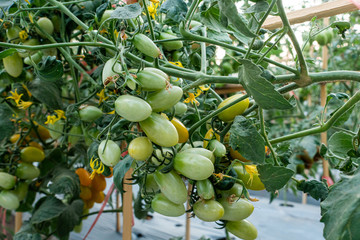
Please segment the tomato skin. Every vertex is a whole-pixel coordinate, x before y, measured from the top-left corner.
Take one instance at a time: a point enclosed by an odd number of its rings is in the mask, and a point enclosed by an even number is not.
[[[203,138],[208,139],[213,139],[213,138],[218,140],[219,142],[220,140],[220,135],[217,134],[217,132],[216,134],[212,128],[210,128],[205,135],[205,137]],[[207,148],[207,147],[209,143],[209,141],[208,140],[204,140],[203,143],[203,147],[206,148]]]
[[[90,200],[92,197],[92,192],[90,188],[88,188],[90,187],[80,186],[80,192],[79,197],[83,200]]]
[[[55,139],[59,139],[62,135],[62,133],[59,132],[64,132],[63,131],[65,123],[65,121],[63,120],[59,120],[57,121],[53,124],[48,124],[48,127],[53,130],[49,130],[49,135],[50,133],[51,138]],[[60,131],[58,132],[54,132],[56,131]],[[54,130],[55,130],[55,131],[51,131]]]
[[[229,122],[233,121],[236,116],[241,114],[248,108],[249,104],[249,98],[247,98],[239,102],[232,106],[221,112],[218,116],[219,119],[225,122]],[[226,99],[222,102],[219,105],[217,109],[219,109],[225,106],[242,97],[245,94],[236,94]]]
[[[141,52],[146,55],[150,57],[156,58],[160,56],[161,54],[160,50],[159,49],[152,40],[145,35],[143,34],[138,34],[134,36],[133,41],[135,48],[136,48]]]
[[[156,171],[154,174],[154,178],[160,189],[162,193],[170,201],[177,204],[182,204],[186,202],[187,198],[187,190],[185,184],[182,179],[176,172],[172,170],[168,173],[161,173],[160,171]]]
[[[219,201],[224,208],[225,212],[222,218],[221,217],[222,220],[235,221],[239,221],[244,219],[248,217],[253,213],[254,207],[248,200],[242,199],[237,199],[229,201],[229,199],[227,198],[221,198]]]
[[[165,88],[157,92],[149,94],[146,100],[150,105],[151,106],[153,111],[156,112],[160,112],[169,109],[174,106],[177,102],[179,102],[181,98],[183,95],[183,91],[180,87],[176,86],[172,86],[171,88],[165,89]]]
[[[241,184],[237,183],[235,183],[231,189],[227,190],[220,191],[221,194],[223,198],[226,198],[233,195],[233,196],[240,197],[241,197],[243,190],[243,186]]]
[[[19,207],[20,203],[20,202],[16,194],[11,191],[7,190],[2,190],[0,193],[0,206],[6,209],[12,210],[16,210]]]
[[[10,191],[13,193],[17,196],[19,201],[23,201],[25,199],[28,192],[28,190],[29,184],[25,182],[19,182],[15,189],[15,190]]]
[[[40,44],[40,43],[37,39],[33,38],[31,39],[29,39],[24,42],[23,45],[28,46],[35,46]],[[36,51],[26,50],[22,51],[24,52],[20,52],[18,53],[20,57],[25,58],[36,53]]]
[[[195,180],[203,180],[209,178],[212,174],[214,170],[214,166],[210,159],[207,158],[201,155],[192,153],[184,152],[180,152],[175,156],[174,161],[174,169],[179,172],[186,177]]]
[[[9,75],[15,78],[19,77],[21,75],[23,68],[23,62],[21,58],[17,52],[13,53],[15,54],[3,58],[3,62],[4,68]]]
[[[101,174],[95,174],[94,179],[92,181],[91,186],[90,186],[92,190],[99,191],[104,191],[106,188],[106,181],[105,177]]]
[[[29,142],[29,146],[35,147],[43,151],[43,148],[41,144],[37,142],[33,141],[30,141],[32,142]]]
[[[101,203],[103,202],[105,198],[105,194],[101,191],[92,191],[92,197],[91,199],[96,203]]]
[[[105,11],[102,16],[101,18],[100,25],[106,20],[110,18],[111,14],[115,11],[112,9],[108,10],[105,10]]]
[[[187,105],[185,103],[179,102],[174,105],[175,109],[175,115],[180,116],[184,114],[187,110]]]
[[[37,52],[32,55],[25,58],[24,59],[24,63],[28,65],[31,65],[38,64],[42,59],[43,54],[42,51],[39,51]]]
[[[147,67],[143,69],[142,72],[149,72],[154,73],[161,76],[167,80],[169,79],[169,77],[166,73],[161,70],[157,68],[149,67]]]
[[[78,168],[78,170],[77,168],[75,172],[79,177],[80,185],[83,186],[89,186],[91,185],[92,179],[89,177],[91,176],[89,172],[86,169],[82,168]]]
[[[17,168],[15,174],[18,178],[26,180],[31,180],[37,178],[40,174],[40,170],[35,166],[30,163],[22,162],[21,164],[20,162]]]
[[[170,42],[165,42],[161,43],[167,51],[171,51],[179,49],[183,47],[183,42],[181,41],[172,41]],[[160,40],[167,39],[172,39],[177,38],[177,36],[167,33],[164,32],[160,33]]]
[[[45,155],[43,151],[35,147],[28,146],[30,147],[26,147],[21,150],[20,157],[22,161],[30,163],[33,162],[41,162],[45,159]]]
[[[134,159],[138,161],[144,161],[148,159],[152,154],[153,150],[154,150],[151,141],[146,137],[139,137],[132,140],[129,145],[128,150],[129,155]]]
[[[74,126],[70,129],[69,133],[72,134],[77,135],[81,135],[83,134],[81,126]],[[70,135],[68,137],[68,143],[72,145],[74,145],[79,141],[80,141],[82,137],[78,136],[74,136]]]
[[[142,129],[150,140],[154,143],[160,146],[164,147],[168,147],[175,146],[178,142],[179,140],[177,131],[174,125],[168,120],[159,114],[153,113],[146,120],[142,121],[139,122],[140,125]]]
[[[154,71],[150,71],[146,70],[148,71],[140,71],[137,75],[137,81],[141,87],[142,90],[147,91],[156,91],[164,89],[166,86],[166,81],[168,80],[161,75]]]
[[[41,139],[45,141],[46,140],[50,138],[51,138],[49,131],[49,130],[42,126],[37,124],[38,123],[34,122],[36,130],[32,129],[30,133],[30,136],[34,138],[37,138],[40,136]],[[39,135],[39,136],[36,133],[36,131]]]
[[[0,172],[0,187],[7,190],[10,189],[12,189],[15,185],[16,181],[16,177],[8,173],[2,172]]]
[[[94,106],[86,106],[86,107],[79,110],[80,119],[83,121],[88,122],[92,122],[100,118],[103,114],[103,112],[98,108]]]
[[[171,122],[175,127],[177,131],[179,139],[178,142],[180,143],[184,143],[188,141],[189,137],[189,133],[186,127],[181,121],[174,117],[171,121]]]
[[[206,180],[201,180],[196,182],[196,186],[197,192],[201,199],[209,200],[214,198],[215,197],[215,193],[214,188],[210,180],[208,179],[204,179]]]
[[[163,195],[164,194],[158,193],[160,194],[156,194],[151,203],[151,206],[154,211],[166,216],[173,217],[177,217],[183,215],[185,212],[185,208],[183,204],[177,204],[172,202]]]
[[[200,200],[194,204],[193,207],[194,214],[200,219],[207,222],[212,222],[217,221],[223,217],[224,213],[224,209],[222,205],[218,202],[214,200],[210,200],[204,201],[205,200]]]
[[[154,174],[147,174],[146,179],[145,185],[145,189],[147,193],[155,193],[161,189],[159,187],[155,180]]]
[[[229,232],[242,239],[247,240],[255,240],[257,237],[257,230],[253,224],[246,220],[242,220],[240,221],[231,221],[227,222],[226,227],[226,228]]]
[[[252,190],[261,191],[259,190],[264,190],[265,188],[264,184],[261,181],[257,170],[256,165],[245,165],[245,167],[240,163],[235,163],[234,168],[238,175],[238,178],[242,180],[244,183],[246,188]],[[252,174],[252,178],[251,180],[251,176]]]
[[[321,46],[325,46],[327,43],[328,42],[327,35],[325,32],[322,32],[318,34],[315,39],[318,43]]]
[[[37,22],[40,28],[50,35],[52,35],[54,31],[54,26],[51,20],[46,17],[41,17]],[[36,27],[36,31],[41,37],[46,38],[46,36],[37,28]]]
[[[188,148],[190,149],[186,149],[181,152],[193,153],[201,155],[207,158],[214,164],[215,160],[215,157],[211,151],[207,149],[203,148]]]
[[[212,151],[216,158],[217,157],[224,157],[226,153],[226,147],[219,141],[215,139],[214,139],[210,141],[208,145],[208,149]]]
[[[120,161],[121,153],[120,147],[113,141],[111,140],[103,140],[100,144],[98,148],[98,154],[103,164],[110,167],[113,167]]]
[[[14,26],[6,30],[6,35],[8,39],[11,43],[18,43],[20,42],[19,33],[21,32],[21,28],[17,26]]]
[[[102,73],[102,79],[104,86],[111,85],[113,84],[114,77],[119,74],[122,70],[121,64],[118,62],[116,58],[110,58],[105,64]]]
[[[138,122],[146,120],[151,115],[152,111],[152,109],[150,105],[144,100],[138,97],[133,96],[129,95],[122,95],[117,98],[115,102],[115,110],[117,114],[129,121],[134,122]]]

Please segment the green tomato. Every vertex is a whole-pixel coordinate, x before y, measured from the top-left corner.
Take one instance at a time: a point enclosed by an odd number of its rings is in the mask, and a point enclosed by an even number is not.
[[[98,108],[94,106],[87,106],[79,110],[80,119],[83,121],[88,122],[92,122],[100,118],[103,114],[103,112]]]
[[[40,170],[35,166],[30,163],[22,162],[21,164],[20,162],[17,168],[15,174],[18,178],[26,180],[31,180],[37,178],[40,174]]]
[[[4,58],[3,59],[4,68],[9,75],[15,78],[19,77],[21,74],[23,70],[23,62],[21,58],[17,52],[16,52],[12,55],[8,56]]]
[[[200,147],[195,148],[191,148],[191,147],[187,149],[185,149],[181,152],[193,153],[201,155],[207,158],[213,163],[215,162],[215,157],[212,151],[209,150],[204,148]],[[201,141],[201,146],[202,146],[203,143]],[[200,145],[200,142],[199,143]]]
[[[13,193],[18,197],[19,201],[23,201],[25,199],[28,192],[28,190],[29,184],[28,184],[25,182],[19,182],[15,189],[15,190],[10,191]]]
[[[195,20],[191,20],[189,28],[191,29],[199,26],[202,26],[202,23]]]
[[[225,122],[229,122],[233,121],[236,116],[241,114],[248,108],[249,104],[249,98],[247,98],[243,100],[228,108],[221,112],[218,116],[219,119]],[[218,109],[219,109],[229,104],[242,97],[244,95],[242,94],[236,94],[226,99],[222,102],[219,104]]]
[[[183,47],[183,42],[181,41],[170,41],[168,42],[163,42],[161,43],[167,51],[171,51],[179,49]],[[163,32],[161,33],[160,34],[160,40],[173,39],[177,38],[177,36],[175,35]]]
[[[121,64],[118,62],[116,58],[110,58],[105,64],[102,73],[102,79],[104,86],[111,85],[113,84],[116,79],[115,76],[117,76],[122,70]]]
[[[148,96],[146,100],[150,105],[151,106],[153,111],[156,112],[160,112],[168,109],[172,107],[177,103],[179,102],[183,95],[183,91],[180,87],[174,86],[171,87],[167,89],[163,89],[157,92],[151,93]]]
[[[155,58],[159,57],[161,54],[160,50],[159,49],[152,40],[145,35],[143,34],[138,34],[134,36],[133,41],[135,48],[137,49],[144,54],[150,57]]]
[[[142,72],[149,72],[154,73],[161,76],[167,80],[168,78],[169,80],[169,76],[166,73],[159,69],[151,67],[147,67],[143,69]]]
[[[230,74],[234,71],[232,67],[232,64],[229,62],[224,62],[221,66],[221,73],[222,71],[223,75],[227,75],[226,76]]]
[[[4,190],[0,192],[0,206],[6,209],[13,210],[15,210],[19,207],[20,203],[20,202],[16,194],[11,191],[5,190]]]
[[[215,192],[212,184],[210,180],[208,179],[204,179],[206,180],[201,180],[196,182],[196,185],[197,193],[201,199],[209,200],[214,198],[215,196]]]
[[[152,142],[146,137],[139,137],[134,139],[130,142],[130,143],[128,147],[128,152],[130,156],[134,159],[138,161],[144,161],[148,159],[151,156],[154,149],[153,150]]]
[[[218,202],[214,200],[200,200],[194,204],[193,207],[194,214],[200,219],[207,222],[212,222],[220,220],[224,214],[224,209],[222,205]]]
[[[182,102],[179,102],[174,105],[175,111],[175,115],[180,116],[184,114],[184,112],[185,114],[187,110],[187,106],[186,104]]]
[[[255,240],[257,237],[257,230],[253,224],[246,220],[242,220],[240,221],[231,221],[227,222],[226,227],[227,230],[231,233],[240,238],[244,240]]]
[[[164,194],[158,193],[160,194],[156,194],[151,203],[151,207],[154,211],[166,216],[173,217],[177,217],[183,215],[185,212],[185,208],[183,204],[177,204],[172,202],[163,195]]]
[[[160,189],[158,185],[155,180],[154,174],[147,174],[146,179],[145,185],[145,189],[147,193],[155,193],[159,191]]]
[[[207,147],[210,151],[212,151],[216,158],[217,157],[224,157],[226,154],[226,147],[219,141],[215,139],[214,139],[210,141]]]
[[[52,15],[51,20],[53,24],[55,32],[60,32],[61,28],[61,19],[59,15]]]
[[[244,219],[248,217],[253,213],[254,207],[248,200],[242,199],[229,200],[228,198],[221,198],[219,201],[224,208],[225,212],[221,219],[223,220],[234,221],[239,221]]]
[[[154,113],[152,113],[146,120],[142,121],[139,122],[140,125],[142,129],[145,133],[148,138],[154,143],[160,146],[165,147],[170,147],[175,146],[178,142],[179,139],[177,131],[174,125],[168,120],[164,117],[158,114]]]
[[[157,170],[154,174],[154,178],[160,189],[162,193],[170,201],[176,204],[182,204],[186,202],[187,198],[187,190],[185,184],[182,179],[176,172],[172,170],[168,173],[163,173]]]
[[[49,133],[51,137],[51,138],[56,139],[60,138],[64,129],[65,121],[61,119],[52,124],[48,124],[49,129],[50,127]],[[53,130],[55,131],[52,131]]]
[[[39,40],[34,38],[30,39],[29,39],[24,42],[23,45],[28,46],[35,46],[40,44]],[[32,55],[36,53],[36,51],[26,50],[21,51],[23,52],[19,52],[19,56],[23,58],[28,57],[30,55]]]
[[[260,40],[261,39],[256,39],[252,47],[252,51],[253,50],[257,51],[255,50],[260,50],[264,45],[264,41]]]
[[[327,39],[327,44],[331,43],[334,36],[333,31],[330,29],[326,30],[325,32]]]
[[[85,136],[85,142],[87,146],[90,146],[94,140],[93,139],[97,137],[99,133],[99,132],[100,131],[95,128],[91,128],[87,133]]]
[[[115,11],[112,9],[108,10],[105,10],[105,11],[102,16],[101,18],[100,25],[106,20],[110,18],[111,14]]]
[[[29,146],[22,149],[20,153],[20,157],[23,162],[31,163],[32,162],[42,162],[45,158],[45,156],[44,151],[36,147]]]
[[[180,152],[175,156],[174,161],[174,169],[179,172],[186,177],[190,179],[197,180],[203,180],[208,178],[213,174],[214,170],[214,166],[210,159],[199,154],[192,153],[186,152]]]
[[[138,97],[137,97],[130,95],[121,95],[116,99],[115,104],[115,110],[117,114],[129,121],[134,122],[138,122],[143,121],[150,117],[152,110],[151,106],[144,100]]]
[[[98,154],[100,158],[100,159],[104,165],[111,167],[115,166],[120,160],[121,154],[121,152],[120,148],[114,141],[110,140],[103,140],[100,144],[98,148]]]
[[[228,198],[226,197],[232,196],[241,197],[243,190],[243,186],[241,184],[237,183],[235,183],[231,189],[227,190],[220,191],[221,194],[223,198]]]
[[[25,58],[24,59],[24,63],[28,65],[35,65],[33,64],[37,65],[42,59],[43,54],[42,51],[38,51],[38,52],[32,55]]]
[[[14,187],[16,182],[16,177],[8,173],[2,172],[0,172],[0,188],[5,189],[10,189]]]
[[[8,39],[11,43],[15,43],[15,44],[20,42],[19,33],[21,32],[21,28],[17,26],[14,26],[6,30],[6,34]]]
[[[54,31],[54,26],[51,20],[46,17],[41,17],[37,22],[37,23],[42,30],[50,35],[52,35]],[[41,32],[37,27],[36,30],[36,31],[41,37],[46,38],[46,35]]]
[[[320,33],[316,36],[315,40],[319,43],[318,44],[321,46],[325,46],[326,45],[328,41],[327,36],[327,35],[324,31]]]
[[[147,91],[156,91],[164,89],[166,87],[167,79],[162,76],[155,71],[143,71],[145,70],[141,71],[137,74],[137,81],[141,87],[142,90]]]
[[[79,135],[83,135],[82,129],[81,126],[74,126],[70,129],[69,134]],[[68,138],[68,143],[72,145],[74,145],[83,138],[79,136],[75,136],[69,135]]]

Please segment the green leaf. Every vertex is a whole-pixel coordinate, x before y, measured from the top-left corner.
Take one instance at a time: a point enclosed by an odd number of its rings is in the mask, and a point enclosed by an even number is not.
[[[269,4],[265,1],[260,1],[258,2],[245,10],[244,13],[259,13],[267,11],[269,7]]]
[[[126,5],[123,7],[117,7],[111,15],[110,18],[117,19],[130,19],[138,17],[141,13],[142,12],[141,7],[139,4],[140,3],[133,3],[135,4]]]
[[[28,88],[32,95],[39,101],[43,103],[51,109],[57,110],[58,109],[62,109],[61,91],[57,84],[53,82],[45,81],[38,78],[29,83]]]
[[[345,123],[350,117],[355,107],[355,105],[353,106],[348,109],[338,118],[334,124],[334,126],[343,126]],[[335,113],[334,111],[331,115]]]
[[[96,9],[96,13],[97,19],[101,19],[101,17],[102,17],[104,13],[107,8],[108,4],[108,2],[102,4],[97,8]]]
[[[318,200],[320,199],[321,201],[325,200],[328,195],[328,190],[329,192],[327,185],[323,182],[321,182],[316,180],[304,181],[306,180],[301,180],[297,185],[297,189],[304,192],[305,193],[309,193],[314,199]]]
[[[333,185],[329,192],[328,196],[321,204],[321,213],[322,217],[320,221],[324,223],[325,227],[323,233],[326,240],[334,240],[357,239],[360,234],[359,221],[360,223],[360,199],[359,195],[360,191],[360,170],[355,175],[346,177]]]
[[[114,182],[115,185],[120,192],[123,193],[123,181],[125,174],[130,168],[132,164],[133,160],[130,156],[131,155],[128,155],[116,165],[113,170]]]
[[[3,51],[0,52],[0,60],[4,58],[12,55],[16,52],[18,51],[14,48],[10,48],[12,49],[7,49]]]
[[[319,153],[321,157],[324,157],[327,152],[327,150],[328,150],[326,145],[323,143],[322,142],[320,148]]]
[[[349,134],[342,132],[335,132],[330,138],[328,142],[328,149],[334,154],[339,157],[345,158],[347,156],[347,152],[352,149],[353,149],[353,145],[352,142],[353,136]]]
[[[229,23],[233,25],[235,30],[243,34],[248,37],[256,37],[257,35],[255,34],[248,28],[246,20],[240,16],[237,10],[237,8],[233,1],[225,0],[219,0],[218,3],[221,14],[226,17]]]
[[[247,93],[253,97],[258,105],[264,109],[289,109],[294,107],[279,93],[279,92],[275,90],[273,85],[263,77],[261,76],[262,72],[259,67],[249,60],[243,59],[238,60],[242,65],[239,66],[239,80],[245,89]]]
[[[343,21],[335,21],[337,22],[333,22],[330,26],[332,28],[336,28],[338,29],[340,34],[341,34],[343,38],[345,38],[345,34],[346,30],[350,29],[351,26],[349,22]]]
[[[257,168],[261,182],[263,183],[267,191],[271,192],[275,192],[275,191],[280,189],[286,185],[286,184],[291,178],[295,173],[292,170],[285,167],[278,166],[274,166],[271,164],[265,164],[263,165],[258,165]]]
[[[220,16],[219,9],[216,7],[212,7],[207,10],[208,11],[201,12],[201,22],[207,27],[211,30],[218,32],[220,32],[224,31],[224,26],[220,21]]]
[[[41,80],[55,82],[61,79],[64,71],[63,70],[63,63],[59,60],[57,60],[55,56],[47,56],[46,58],[41,61],[38,65],[38,69],[36,71],[37,75]]]
[[[72,196],[78,196],[80,192],[80,184],[77,176],[74,171],[60,167],[55,169],[53,173],[53,177],[51,180],[52,183],[49,188],[50,191],[55,194],[69,194]]]
[[[290,159],[293,153],[290,143],[286,142],[288,143],[281,143],[277,146],[276,147],[276,152],[277,156],[281,161],[284,165],[288,165],[290,163]]]
[[[84,202],[82,200],[78,199],[71,203],[60,216],[59,218],[58,225],[58,234],[60,237],[64,237],[68,236],[71,231],[73,230],[76,225],[80,224],[83,211]]]
[[[3,103],[4,104],[0,104],[0,117],[1,115],[0,122],[0,141],[10,136],[14,133],[15,129],[13,123],[11,120],[13,112],[11,110],[8,106],[7,104]]]
[[[14,240],[41,240],[42,238],[40,234],[36,232],[36,231],[30,223],[26,222],[24,222],[24,223],[19,231],[14,236]]]
[[[207,36],[208,38],[222,42],[231,44],[232,42],[232,41],[228,34],[226,33],[220,33],[212,30],[208,30],[207,32]]]
[[[179,22],[185,20],[185,16],[188,10],[186,3],[182,0],[166,0],[161,6],[160,11],[161,13],[165,13],[167,19],[170,19],[176,22]]]
[[[37,224],[54,219],[61,215],[66,208],[66,205],[60,200],[52,196],[47,196],[49,197],[45,197],[45,199],[32,215],[31,222],[33,224]]]
[[[230,145],[232,149],[236,150],[245,158],[250,160],[255,163],[263,163],[265,159],[265,144],[264,140],[257,130],[255,126],[248,120],[242,116],[237,116],[234,121],[230,129]]]

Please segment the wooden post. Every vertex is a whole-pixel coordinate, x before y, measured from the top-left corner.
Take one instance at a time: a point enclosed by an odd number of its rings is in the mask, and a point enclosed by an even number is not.
[[[185,236],[185,240],[191,240],[191,236],[190,232],[191,228],[191,218],[190,220],[191,215],[188,211],[186,214],[186,223]],[[188,183],[188,195],[189,197],[192,191],[192,186],[193,188],[192,184]],[[190,199],[188,199],[187,204],[186,210],[187,208],[187,211],[190,207],[190,203],[189,205]]]
[[[16,212],[15,217],[15,233],[17,233],[20,229],[22,225],[22,212]]]
[[[118,212],[116,212],[116,232],[120,232],[121,224],[120,213]],[[119,209],[120,207],[120,195],[118,191],[116,189],[116,209]]]
[[[132,195],[132,185],[130,185],[131,181],[126,179],[130,179],[133,172],[133,170],[131,167],[125,175],[124,180],[124,189],[125,193],[123,195],[123,205],[122,203],[123,209],[123,230],[122,234],[123,240],[131,240],[132,234],[133,213],[132,200],[133,200]]]

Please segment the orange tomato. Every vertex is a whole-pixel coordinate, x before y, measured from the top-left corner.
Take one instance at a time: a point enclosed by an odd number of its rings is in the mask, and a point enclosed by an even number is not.
[[[86,200],[90,200],[92,197],[92,192],[90,188],[89,187],[81,186],[80,187],[80,195],[79,195],[81,199]]]
[[[90,173],[86,170],[83,168],[79,168],[74,172],[79,176],[80,184],[80,185],[85,186],[90,186],[92,182],[91,178],[90,177]]]
[[[100,174],[96,174],[92,181],[91,186],[91,188],[97,191],[104,191],[106,187],[106,181],[104,176]]]

